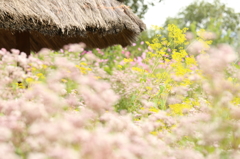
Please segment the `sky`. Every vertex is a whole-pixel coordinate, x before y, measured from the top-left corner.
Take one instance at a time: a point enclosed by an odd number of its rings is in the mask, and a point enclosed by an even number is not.
[[[164,23],[168,16],[169,17],[175,17],[179,11],[190,4],[196,0],[163,0],[162,2],[158,3],[153,7],[150,7],[150,8],[146,14],[144,19],[143,20],[147,26],[148,29],[149,27],[150,29],[151,25],[156,25],[160,26]],[[221,2],[226,4],[227,6],[232,8],[235,9],[236,12],[240,12],[240,8],[238,4],[239,0],[221,0]],[[208,2],[213,2],[213,0],[204,0]],[[150,1],[152,0],[148,0],[146,1]]]

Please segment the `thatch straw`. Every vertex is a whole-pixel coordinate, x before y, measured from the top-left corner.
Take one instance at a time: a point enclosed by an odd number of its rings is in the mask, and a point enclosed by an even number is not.
[[[15,32],[30,31],[30,47],[32,51],[38,51],[43,47],[47,47],[55,50],[60,48],[64,45],[70,43],[84,42],[89,48],[104,48],[116,44],[120,44],[125,47],[135,41],[137,36],[145,29],[145,24],[135,15],[132,12],[128,7],[114,0],[0,0],[0,46],[9,49],[16,45]]]

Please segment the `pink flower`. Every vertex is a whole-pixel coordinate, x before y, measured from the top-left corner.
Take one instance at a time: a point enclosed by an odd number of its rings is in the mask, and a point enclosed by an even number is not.
[[[69,51],[70,52],[82,52],[86,46],[85,44],[81,43],[77,44],[72,44],[66,45],[65,44],[64,49]]]
[[[16,55],[19,55],[20,53],[20,51],[16,49],[11,49],[11,52]]]
[[[188,46],[187,50],[190,54],[194,55],[198,54],[202,51],[206,49],[203,43],[204,42],[199,41],[195,41],[193,42]]]
[[[146,52],[144,52],[141,57],[143,58],[141,59],[145,59],[146,57]]]
[[[48,158],[46,154],[44,153],[34,152],[30,152],[28,156],[28,159],[41,159]]]
[[[0,140],[1,142],[6,141],[7,142],[10,138],[11,140],[12,135],[12,131],[8,128],[6,127],[2,127],[1,125],[0,129],[1,135],[0,136]]]
[[[189,32],[187,32],[185,36],[188,41],[192,40],[194,37],[193,33]]]
[[[45,48],[43,48],[37,53],[43,55],[48,55],[51,51],[52,50]]]
[[[125,52],[125,56],[129,58],[131,54],[129,51],[127,52]]]

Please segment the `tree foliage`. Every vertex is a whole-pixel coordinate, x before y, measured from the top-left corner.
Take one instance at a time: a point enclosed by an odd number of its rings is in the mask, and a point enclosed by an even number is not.
[[[157,3],[161,2],[163,0],[149,0],[151,1],[147,0],[116,0],[123,3],[131,8],[135,14],[136,14],[141,18],[143,18],[150,6],[154,6]],[[147,2],[148,1],[150,2]]]
[[[236,41],[238,41],[238,33],[240,29],[239,23],[240,21],[240,13],[236,13],[233,9],[228,7],[224,4],[219,1],[221,0],[215,0],[214,3],[211,3],[203,1],[196,1],[194,2],[178,13],[177,17],[171,17],[167,19],[164,25],[165,28],[168,24],[175,24],[182,28],[186,27],[190,29],[189,31],[190,31],[196,34],[196,32],[200,29],[204,29],[216,33],[217,37],[218,37],[215,43],[228,43],[238,45],[240,44],[236,44]]]

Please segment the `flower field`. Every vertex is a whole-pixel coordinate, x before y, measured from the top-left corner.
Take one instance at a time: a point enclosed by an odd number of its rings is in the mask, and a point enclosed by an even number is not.
[[[97,49],[91,51],[85,50],[83,44],[71,44],[56,52],[43,48],[38,54],[34,54],[27,58],[25,54],[13,49],[9,52],[3,49],[0,53],[0,158],[11,159],[149,159],[240,159],[240,153],[240,67],[238,61],[238,55],[231,46],[224,44],[214,46],[210,45],[216,36],[212,33],[200,29],[196,38],[185,29],[181,30],[174,25],[170,25],[165,30],[167,37],[162,35],[156,35],[154,40],[133,44],[134,52],[116,45],[105,50]]]

